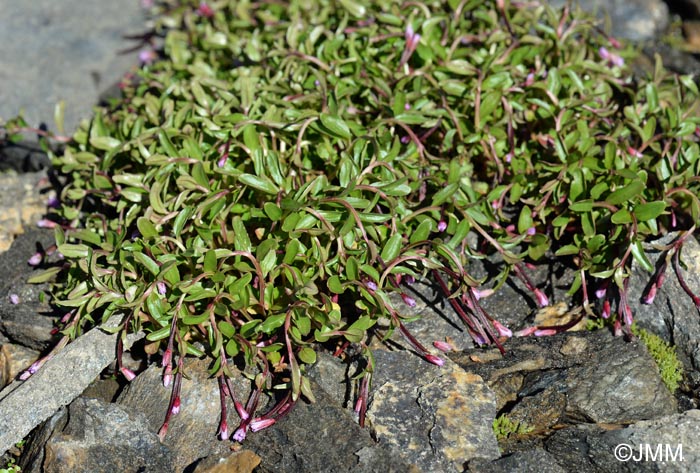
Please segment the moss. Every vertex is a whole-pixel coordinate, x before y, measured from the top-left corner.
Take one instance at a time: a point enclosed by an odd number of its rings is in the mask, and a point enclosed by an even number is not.
[[[500,441],[514,435],[524,435],[534,430],[534,428],[524,423],[511,420],[506,414],[502,414],[495,419],[493,423],[493,429],[497,439]]]
[[[673,393],[677,390],[679,384],[683,377],[682,366],[677,356],[675,346],[672,346],[656,335],[648,331],[641,328],[634,324],[632,327],[633,334],[639,338],[645,345],[656,362],[663,381],[670,391]]]

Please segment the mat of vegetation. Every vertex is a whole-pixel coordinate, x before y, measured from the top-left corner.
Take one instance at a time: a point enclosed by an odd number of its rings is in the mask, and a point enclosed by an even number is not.
[[[378,320],[385,317],[427,361],[440,365],[443,361],[412,336],[401,308],[415,303],[404,288],[421,277],[437,283],[477,344],[500,344],[512,333],[479,306],[480,287],[497,290],[511,273],[523,280],[540,306],[548,305],[547,295],[528,281],[528,264],[557,257],[578,269],[571,291],[589,316],[608,319],[615,332],[632,336],[627,283],[633,261],[651,272],[644,300],[651,302],[669,264],[678,268],[683,240],[692,233],[700,215],[699,91],[692,77],[671,75],[658,63],[651,78],[634,77],[625,64],[635,52],[605,34],[583,13],[525,2],[467,0],[389,1],[322,0],[214,2],[161,1],[154,35],[163,37],[163,49],[143,56],[144,68],[122,83],[123,98],[98,111],[52,159],[66,182],[51,220],[63,261],[32,278],[37,281],[55,280],[52,302],[64,309],[61,346],[110,317],[122,317],[121,335],[143,329],[147,334],[147,352],[162,363],[164,383],[173,387],[168,416],[179,411],[183,356],[207,356],[220,385],[222,405],[221,437],[229,438],[225,409],[231,400],[241,419],[232,437],[237,440],[274,423],[301,397],[314,400],[305,373],[320,349],[343,355],[351,345],[365,362],[356,377],[355,407],[362,424],[373,371],[372,355],[364,342]],[[641,243],[672,231],[680,232],[656,268],[649,263]],[[500,274],[493,280],[476,280],[469,275],[470,260],[501,254]],[[230,381],[236,365],[255,384],[249,400],[238,399]],[[277,392],[275,408],[265,413],[256,412],[262,392]],[[568,327],[524,329],[516,335],[550,335]],[[22,124],[20,120],[5,125],[8,136]],[[467,234],[478,235],[477,247],[466,245]],[[129,380],[135,375],[122,365],[119,345],[119,366]],[[700,299],[680,280],[698,306]]]

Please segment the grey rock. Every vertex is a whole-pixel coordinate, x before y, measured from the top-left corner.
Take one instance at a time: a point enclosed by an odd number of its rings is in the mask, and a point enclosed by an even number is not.
[[[500,455],[492,428],[492,423],[495,416],[495,397],[479,376],[464,371],[448,360],[443,367],[435,366],[405,352],[391,352],[377,349],[374,353],[375,361],[375,371],[367,415],[372,431],[379,442],[391,445],[411,463],[417,465],[421,471],[460,471],[466,462],[476,457],[496,458]]]
[[[495,350],[473,350],[450,357],[467,371],[480,374],[498,397],[499,413],[507,413],[511,420],[524,423],[541,432],[563,423],[596,422],[628,422],[640,419],[649,419],[676,412],[676,401],[661,380],[656,364],[640,341],[627,342],[605,331],[568,333],[552,337],[530,338],[514,338],[506,345],[507,353],[504,358]]]
[[[377,473],[392,472],[396,473],[425,471],[408,462],[393,446],[383,442],[375,443],[370,434],[370,430],[359,426],[350,412],[339,404],[336,399],[324,391],[312,380],[312,389],[317,400],[316,404],[297,403],[293,410],[270,428],[249,436],[244,444],[263,459],[257,471],[261,473],[316,472],[340,473],[345,472]]]
[[[652,305],[642,304],[641,299],[645,289],[652,276],[637,265],[633,267],[634,271],[630,279],[629,292],[629,300],[636,321],[641,327],[649,330],[677,347],[680,358],[697,370],[700,366],[700,316],[691,299],[681,287],[669,261],[664,282],[658,292]],[[683,246],[681,256],[689,270],[682,270],[683,277],[690,288],[700,295],[700,245],[696,239],[691,237],[686,240]],[[650,262],[656,266],[659,257],[663,255],[660,251],[654,249],[650,243],[646,246]],[[678,235],[670,234],[654,243],[664,245],[671,243]]]
[[[173,464],[175,471],[181,471],[199,459],[208,455],[225,453],[230,446],[230,442],[221,442],[217,440],[217,433],[220,417],[220,402],[218,382],[208,374],[208,361],[195,359],[186,361],[181,390],[181,405],[180,412],[170,418],[167,434],[163,442],[174,454]],[[151,432],[157,433],[163,423],[168,407],[172,387],[165,388],[162,383],[162,369],[154,365],[147,369],[131,382],[117,400],[117,404],[131,414],[144,416]],[[247,400],[250,388],[248,383],[243,376],[235,376],[233,380],[237,398],[243,402]],[[240,421],[229,401],[227,421],[231,435]]]
[[[665,30],[669,22],[669,14],[668,7],[662,0],[578,0],[578,5],[584,10],[595,14],[600,19],[604,20],[609,18],[610,30],[612,36],[636,41],[651,40]],[[548,0],[553,7],[562,7],[569,2],[562,0]]]
[[[172,455],[168,448],[160,443],[157,435],[150,431],[143,416],[129,414],[117,405],[105,403],[95,399],[78,398],[64,411],[56,415],[64,419],[54,422],[54,430],[45,445],[42,462],[32,462],[33,468],[24,471],[41,471],[49,473],[70,472],[112,472],[173,471]]]
[[[27,264],[27,260],[36,252],[38,247],[46,248],[54,242],[52,231],[38,229],[31,229],[17,238],[10,249],[0,255],[0,274],[4,275],[0,283],[0,331],[10,340],[36,350],[44,350],[51,345],[52,339],[51,331],[56,320],[48,304],[40,302],[39,295],[47,289],[47,284],[37,285],[25,283],[35,269]],[[9,297],[13,294],[18,297],[18,304],[14,304]]]
[[[84,390],[115,357],[116,334],[109,334],[94,328],[71,343],[44,364],[41,369],[25,381],[15,381],[0,392],[0,455],[26,436],[32,429],[55,413],[59,408],[68,404]],[[136,337],[132,336],[127,338],[125,347],[129,347]],[[111,326],[119,321],[111,319]]]
[[[569,471],[614,472],[677,472],[700,471],[700,452],[697,441],[700,430],[700,410],[691,410],[686,412],[648,421],[642,421],[625,428],[613,428],[594,425],[583,425],[561,430],[557,432],[545,442],[545,447],[548,452],[556,457],[558,463],[566,466]],[[633,455],[632,459],[621,461],[615,457],[615,452]]]
[[[22,108],[28,124],[35,127],[44,121],[53,128],[54,105],[61,100],[66,101],[65,116],[66,133],[72,133],[80,119],[87,117],[102,91],[118,81],[129,68],[137,64],[137,52],[119,55],[119,51],[139,44],[123,38],[124,33],[142,33],[145,29],[145,18],[138,0],[104,0],[85,2],[79,0],[18,2],[10,0],[0,0],[0,44],[4,45],[0,63],[0,117],[6,119],[14,117]]]
[[[567,471],[559,465],[553,455],[541,448],[536,448],[531,450],[516,452],[491,462],[481,459],[474,460],[468,464],[468,471],[474,473],[510,473],[516,471],[520,473],[564,473]]]
[[[241,450],[225,456],[217,455],[212,455],[203,459],[196,466],[193,473],[252,473],[260,463],[262,459],[250,450]]]

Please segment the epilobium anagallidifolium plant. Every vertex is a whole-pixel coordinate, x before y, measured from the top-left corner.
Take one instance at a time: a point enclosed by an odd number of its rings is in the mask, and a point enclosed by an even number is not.
[[[340,353],[354,343],[368,362],[358,378],[356,409],[363,423],[373,366],[365,336],[382,317],[426,360],[440,366],[443,361],[413,336],[403,314],[414,303],[405,286],[420,277],[437,283],[476,342],[500,344],[511,332],[479,307],[482,281],[469,276],[469,261],[499,252],[503,262],[499,276],[484,289],[497,289],[510,274],[522,280],[539,306],[548,305],[547,295],[528,278],[528,263],[558,257],[579,269],[570,293],[580,293],[584,312],[610,317],[618,331],[628,333],[632,320],[628,297],[651,299],[663,280],[665,265],[655,272],[646,295],[628,295],[627,282],[633,261],[653,272],[641,243],[673,230],[680,232],[667,257],[680,276],[680,248],[699,218],[698,91],[692,77],[671,75],[659,64],[650,78],[634,78],[626,63],[632,54],[580,13],[529,3],[471,0],[386,1],[302,0],[287,2],[161,2],[155,34],[163,37],[163,51],[151,52],[140,71],[122,82],[123,98],[98,111],[55,158],[55,167],[69,179],[53,217],[57,245],[66,260],[34,280],[55,279],[54,302],[67,310],[61,329],[64,344],[95,324],[119,316],[121,335],[145,330],[149,353],[160,355],[164,383],[174,388],[167,416],[177,412],[184,356],[209,357],[212,375],[219,380],[223,411],[220,436],[227,439],[226,404],[232,401],[241,419],[233,438],[270,426],[301,397],[314,400],[306,374],[319,349]],[[255,382],[249,401],[238,399],[231,382],[234,364]],[[272,388],[288,393],[270,412],[256,413],[261,393]],[[518,333],[542,335],[565,329],[531,327]],[[465,243],[468,233],[482,240],[475,250]],[[602,298],[602,310],[588,300],[592,291]],[[128,379],[135,375],[121,365],[121,341],[118,364]]]

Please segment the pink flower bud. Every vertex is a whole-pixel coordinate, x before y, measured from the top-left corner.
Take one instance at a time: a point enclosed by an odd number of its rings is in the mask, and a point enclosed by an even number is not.
[[[199,6],[196,12],[199,15],[203,17],[209,18],[213,17],[215,13],[214,11],[206,2],[202,1],[203,2],[200,2]]]
[[[607,292],[607,282],[606,282],[600,286],[596,289],[595,294],[598,299],[601,299],[605,297]]]
[[[495,210],[497,210],[501,208],[501,203],[498,199],[494,199],[491,203],[492,208]]]
[[[156,285],[157,285],[157,289],[159,294],[161,295],[165,295],[167,290],[165,283],[162,281],[158,281]]]
[[[409,23],[406,28],[405,33],[405,38],[406,42],[410,42],[414,35],[414,31],[411,24]]]
[[[602,310],[601,315],[604,319],[608,319],[610,317],[611,313],[611,309],[609,300],[606,299],[603,303],[603,307]]]
[[[13,293],[9,295],[9,300],[11,304],[16,305],[20,303],[20,299],[18,295]]]
[[[529,236],[532,236],[536,234],[536,229],[533,225],[533,227],[531,227],[526,230],[526,234]]]
[[[217,166],[220,168],[224,167],[227,161],[228,157],[227,155],[223,155],[225,156],[221,156],[217,162]]]
[[[656,284],[652,284],[647,292],[643,297],[643,298],[642,302],[647,305],[651,305],[653,302],[655,298],[657,292],[657,288]]]
[[[526,77],[526,79],[523,85],[526,87],[530,87],[534,82],[535,78],[535,74],[532,72],[530,72]]]
[[[414,307],[416,306],[416,302],[415,299],[404,293],[401,293],[401,296],[404,302],[405,303],[410,307]]]
[[[46,219],[42,219],[37,222],[37,226],[40,228],[53,228],[56,226],[56,222]]]
[[[439,350],[446,353],[451,351],[455,348],[449,343],[442,341],[433,341],[433,346]]]
[[[411,275],[405,275],[404,278],[404,283],[409,286],[414,284],[415,282],[415,277]]]
[[[42,253],[38,252],[28,259],[27,263],[32,266],[35,266],[40,264],[42,260]]]
[[[225,420],[221,422],[219,430],[219,438],[222,440],[228,440],[229,436],[229,434],[227,426],[227,422]]]
[[[165,367],[165,371],[163,377],[163,383],[164,387],[168,387],[171,384],[172,380],[172,368],[170,364]]]
[[[249,414],[245,409],[243,405],[237,400],[235,400],[234,403],[235,408],[240,418],[245,421],[249,418]]]
[[[434,355],[430,354],[426,354],[425,357],[426,360],[431,363],[438,366],[443,366],[444,364],[444,360]]]
[[[250,424],[250,428],[252,432],[257,432],[264,429],[269,427],[276,423],[276,420],[271,418],[258,418],[253,420]]]
[[[146,49],[139,52],[138,57],[140,62],[145,65],[149,65],[153,63],[155,60],[157,56],[155,52],[151,49]]]
[[[610,59],[611,55],[609,51],[605,47],[601,46],[598,51],[599,54],[602,59],[606,61]]]
[[[518,331],[513,334],[517,337],[523,337],[531,335],[537,331],[539,327],[533,326],[532,327],[528,327],[519,331]]]
[[[623,333],[622,330],[621,324],[619,320],[615,320],[614,325],[614,336],[617,337],[622,336]]]
[[[163,355],[161,367],[171,366],[172,356],[172,351],[170,348],[166,349]]]
[[[629,154],[633,157],[638,158],[642,158],[643,156],[643,154],[641,152],[634,148],[630,146],[628,146],[627,149],[628,154]]]
[[[493,319],[492,323],[498,332],[500,336],[509,338],[513,336],[513,332],[499,322]]]
[[[171,411],[172,415],[176,415],[179,413],[181,404],[180,397],[178,396],[174,399],[173,404]]]
[[[32,375],[37,372],[40,367],[41,367],[43,363],[43,358],[42,360],[38,360],[32,364],[29,368],[20,375],[19,379],[23,381],[27,379]]]
[[[405,103],[404,107],[404,111],[405,110],[407,111],[411,109],[411,105],[409,103]]]
[[[405,135],[400,138],[400,142],[403,144],[408,144],[410,141],[410,137],[407,135]]]
[[[443,220],[442,219],[438,222],[437,227],[438,232],[444,232],[447,228],[447,223]]]
[[[537,299],[539,307],[545,307],[549,305],[549,302],[547,297],[542,291],[537,288],[534,288],[534,293]]]
[[[538,337],[543,336],[550,336],[558,334],[556,329],[539,329],[534,332],[534,336]]]
[[[375,282],[370,280],[367,280],[365,284],[367,289],[370,291],[375,291],[377,290],[377,286]]]
[[[477,301],[483,298],[490,297],[493,293],[494,295],[494,290],[490,288],[484,289],[482,289],[472,288],[471,291]]]
[[[488,344],[488,340],[483,336],[479,333],[469,330],[469,332],[475,342],[479,345],[484,345]]]
[[[136,376],[134,372],[126,367],[122,367],[121,369],[120,367],[120,371],[128,381],[132,381]]]

